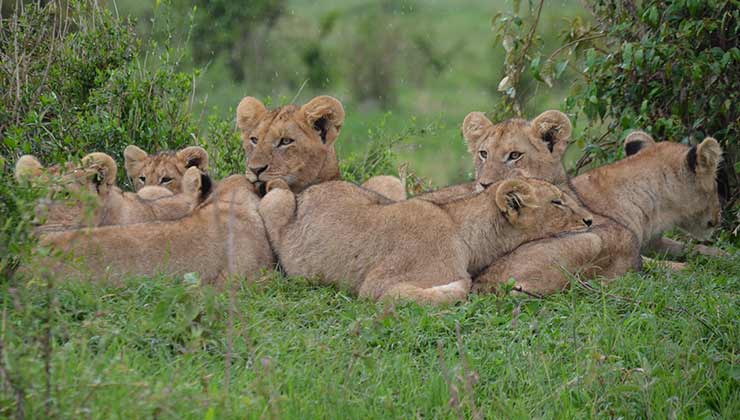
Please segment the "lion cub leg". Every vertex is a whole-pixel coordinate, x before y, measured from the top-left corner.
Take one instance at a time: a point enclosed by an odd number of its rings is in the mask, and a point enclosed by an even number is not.
[[[648,246],[650,250],[659,253],[663,253],[673,257],[677,257],[682,255],[691,248],[683,242],[664,237],[660,237],[650,242]],[[726,252],[718,248],[699,244],[693,247],[693,251],[701,255],[713,257],[725,257],[729,255]]]
[[[472,287],[472,280],[467,278],[440,285],[428,287],[418,286],[411,282],[403,282],[393,286],[381,295],[381,299],[388,300],[411,300],[421,304],[430,304],[435,305],[455,303],[466,299]]]
[[[495,292],[511,279],[515,279],[515,289],[542,295],[546,295],[558,292],[569,286],[573,274],[580,273],[588,278],[598,275],[604,275],[614,270],[613,261],[603,261],[602,256],[602,239],[592,232],[581,233],[531,242],[521,246],[511,253],[497,260],[475,279],[474,291],[478,293]],[[619,258],[619,255],[610,255],[609,259]]]
[[[376,192],[394,201],[401,201],[406,200],[407,195],[404,183],[402,180],[393,176],[376,176],[367,180],[361,186],[366,189]]]
[[[286,226],[293,217],[296,210],[296,201],[294,193],[287,189],[278,188],[270,190],[259,203],[258,212],[265,224],[269,239],[273,242],[279,241],[282,228]]]
[[[363,284],[359,292],[360,297],[388,300],[410,300],[422,304],[448,304],[458,302],[466,299],[472,287],[472,279],[468,277],[459,279],[455,281],[444,280],[430,281],[415,281],[407,275],[388,278],[376,278],[368,277]]]

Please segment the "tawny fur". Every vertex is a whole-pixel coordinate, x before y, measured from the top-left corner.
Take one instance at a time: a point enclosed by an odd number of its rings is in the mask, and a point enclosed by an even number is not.
[[[494,125],[482,112],[472,112],[465,119],[462,125],[462,130],[475,166],[476,181],[444,188],[424,194],[420,197],[434,201],[460,197],[495,182],[516,176],[522,176],[540,179],[559,185],[566,182],[567,176],[561,162],[571,136],[572,126],[567,116],[559,111],[551,110],[544,112],[530,122],[522,119],[512,119]]]
[[[182,192],[182,179],[187,169],[195,167],[204,173],[208,172],[209,159],[207,153],[203,148],[196,146],[187,147],[178,151],[163,151],[150,155],[135,145],[128,145],[124,151],[125,167],[126,173],[136,191],[148,186],[160,186],[168,189],[174,193]]]
[[[64,259],[62,264],[54,259],[47,259],[44,264],[54,268],[56,272],[65,277],[79,277],[97,280],[106,279],[117,282],[129,275],[153,276],[159,273],[170,275],[181,275],[191,272],[199,273],[201,279],[207,283],[219,283],[230,274],[256,279],[261,270],[273,267],[275,262],[263,224],[257,212],[259,198],[254,192],[252,184],[244,176],[234,175],[221,181],[210,197],[189,215],[175,221],[159,222],[76,230],[42,235],[41,246],[51,246],[64,254],[71,253],[74,259]],[[78,257],[83,257],[80,264],[73,263]]]
[[[376,176],[369,179],[361,185],[364,188],[372,191],[377,192],[394,201],[401,201],[407,199],[406,189],[402,180],[393,176]]]
[[[269,237],[283,267],[288,274],[319,278],[325,282],[345,285],[361,296],[373,299],[392,298],[410,299],[422,303],[448,303],[464,299],[470,290],[471,276],[484,268],[496,258],[512,250],[524,242],[567,230],[585,230],[592,217],[554,185],[542,181],[515,179],[493,185],[481,192],[443,203],[435,203],[419,199],[396,202],[350,183],[338,181],[323,183],[309,188],[297,196],[285,189],[276,189],[269,192],[260,204],[259,211],[263,218]]]
[[[665,230],[678,227],[701,239],[707,239],[720,221],[720,205],[714,178],[722,151],[715,139],[707,138],[696,148],[697,162],[695,171],[688,164],[689,146],[667,142],[647,144],[639,152],[621,161],[595,169],[573,179],[566,190],[574,193],[584,205],[596,215],[594,227],[588,234],[575,234],[556,239],[527,244],[499,260],[476,279],[476,290],[489,291],[511,278],[517,279],[517,286],[526,291],[544,294],[560,291],[570,283],[570,273],[581,273],[588,277],[601,276],[610,279],[623,274],[631,268],[640,268],[639,250],[660,239]]]
[[[37,218],[44,223],[36,229],[40,232],[88,227],[137,223],[160,220],[172,220],[177,219],[191,212],[203,199],[200,171],[194,168],[186,173],[184,180],[185,188],[181,194],[173,194],[169,191],[160,187],[149,187],[140,194],[124,192],[115,185],[117,169],[115,163],[111,157],[103,153],[92,153],[83,158],[80,167],[70,164],[65,167],[53,167],[45,170],[34,156],[23,156],[16,164],[16,178],[20,181],[40,182],[50,184],[51,195],[41,200],[37,206]],[[57,199],[54,195],[66,191],[71,194],[72,199]]]
[[[290,104],[269,111],[257,98],[247,97],[242,99],[237,108],[236,115],[237,125],[242,135],[243,145],[246,155],[247,177],[258,185],[280,180],[288,185],[291,190],[297,193],[312,185],[328,181],[340,179],[339,165],[334,145],[338,138],[345,118],[345,112],[341,102],[331,96],[318,96],[302,106]],[[370,179],[365,183],[368,187],[381,194],[397,199],[406,194],[402,183],[399,191],[399,180],[393,181],[387,176],[380,179]]]

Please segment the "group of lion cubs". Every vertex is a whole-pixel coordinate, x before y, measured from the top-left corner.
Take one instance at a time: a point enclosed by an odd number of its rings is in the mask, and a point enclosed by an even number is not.
[[[208,177],[208,155],[200,146],[150,155],[133,145],[125,148],[125,169],[138,192],[122,192],[115,184],[117,167],[112,157],[100,152],[86,156],[80,165],[45,169],[33,156],[23,156],[16,165],[16,179],[25,182],[52,178],[64,184],[64,191],[87,191],[97,205],[90,207],[85,199],[71,203],[52,195],[37,204],[45,222],[38,228],[41,244],[79,257],[52,263],[58,275],[118,279],[126,275],[184,274],[196,271],[204,282],[218,282],[232,274],[252,279],[278,262],[287,273],[347,286],[359,295],[373,299],[398,298],[427,303],[463,301],[472,290],[491,291],[513,277],[516,291],[542,295],[564,289],[574,274],[609,279],[641,266],[640,251],[650,246],[675,255],[685,251],[684,244],[661,237],[663,232],[678,226],[698,239],[707,239],[720,221],[720,203],[715,178],[722,151],[717,141],[711,137],[692,147],[670,142],[655,143],[645,132],[634,132],[625,139],[626,158],[568,180],[561,161],[573,131],[567,115],[550,110],[529,121],[514,119],[494,124],[480,112],[469,113],[461,127],[475,164],[476,181],[449,187],[407,199],[403,181],[391,176],[374,177],[361,186],[342,181],[334,147],[346,115],[339,100],[321,95],[302,106],[288,105],[270,111],[256,98],[246,97],[239,103],[236,116],[246,154],[247,173],[213,181]],[[719,249],[697,246],[696,250],[718,256]]]

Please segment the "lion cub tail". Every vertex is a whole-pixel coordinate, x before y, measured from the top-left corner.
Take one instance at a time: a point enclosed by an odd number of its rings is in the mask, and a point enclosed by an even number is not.
[[[265,225],[270,241],[274,244],[279,243],[282,230],[286,226],[293,220],[296,209],[296,198],[294,193],[287,189],[278,188],[270,191],[265,197],[261,199],[258,209],[258,211]]]

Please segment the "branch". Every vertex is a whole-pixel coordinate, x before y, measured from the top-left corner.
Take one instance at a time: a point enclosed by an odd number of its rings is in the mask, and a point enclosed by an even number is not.
[[[557,49],[547,58],[547,62],[552,61],[556,55],[566,48],[572,45],[585,41],[602,38],[606,36],[607,34],[603,32],[597,34],[589,36],[585,36],[567,43]]]

